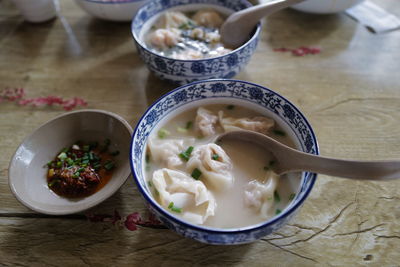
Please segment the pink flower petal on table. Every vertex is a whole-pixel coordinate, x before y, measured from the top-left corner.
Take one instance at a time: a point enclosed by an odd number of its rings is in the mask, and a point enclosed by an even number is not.
[[[137,225],[142,223],[142,220],[139,213],[138,212],[134,212],[126,217],[126,219],[124,223],[125,226],[128,230],[133,231],[137,230]]]
[[[321,51],[321,49],[316,47],[310,47],[303,46],[293,49],[281,47],[283,48],[275,48],[274,51],[277,52],[292,52],[290,53],[294,56],[303,56],[313,54],[311,55],[319,54]]]

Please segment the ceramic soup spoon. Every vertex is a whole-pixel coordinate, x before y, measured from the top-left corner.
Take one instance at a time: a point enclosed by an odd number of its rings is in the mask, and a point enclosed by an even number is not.
[[[279,175],[290,172],[306,171],[340,177],[361,180],[374,180],[376,181],[391,180],[400,178],[400,161],[362,161],[344,160],[325,157],[302,152],[289,147],[265,135],[250,131],[241,130],[229,132],[221,135],[217,138],[218,141],[231,140],[236,140],[240,142],[244,141],[256,144],[267,150],[272,154],[276,161],[273,167],[274,171]]]
[[[260,4],[240,11],[236,12],[229,16],[223,24],[220,29],[221,37],[222,42],[228,47],[236,48],[241,45],[247,41],[256,24],[264,17],[276,12],[282,9],[290,6],[305,1],[303,0],[273,0],[275,1],[268,2],[264,4]]]

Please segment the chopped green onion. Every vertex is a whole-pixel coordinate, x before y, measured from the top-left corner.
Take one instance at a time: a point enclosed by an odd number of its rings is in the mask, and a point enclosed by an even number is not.
[[[89,165],[87,163],[83,163],[82,165],[81,163],[81,167],[87,167]]]
[[[172,202],[170,202],[168,206],[168,210],[169,208],[170,210],[175,212],[180,213],[182,212],[182,209],[175,206],[174,207],[174,203]]]
[[[62,166],[62,162],[61,161],[57,161],[56,166],[57,168],[61,168]]]
[[[186,23],[182,23],[181,26],[180,24],[178,28],[184,30],[188,29],[188,24]]]
[[[192,152],[194,148],[193,146],[190,146],[187,150],[179,154],[179,155],[183,160],[188,161]]]
[[[92,167],[96,170],[99,170],[101,168],[101,164],[97,164]]]
[[[235,106],[233,105],[228,105],[226,108],[229,110],[231,110],[235,108]]]
[[[195,168],[192,172],[191,176],[196,180],[198,180],[202,174],[202,173],[199,169]]]
[[[75,163],[74,162],[71,158],[67,158],[66,161],[69,166],[71,166]]]
[[[114,168],[115,166],[114,162],[107,162],[106,164],[105,162],[104,168],[109,171],[110,170]]]
[[[174,206],[171,208],[171,211],[178,213],[181,213],[182,211],[182,209]]]
[[[78,172],[79,172],[79,173],[84,171],[86,169],[82,168],[80,168],[76,171]]]
[[[79,172],[75,172],[72,177],[73,178],[79,178],[80,174]]]
[[[89,160],[92,161],[94,160],[94,154],[95,153],[91,152],[89,154]]]
[[[179,133],[187,133],[188,131],[186,128],[178,127],[177,130]]]
[[[218,160],[219,159],[219,155],[217,154],[213,154],[212,159],[214,160]]]
[[[61,152],[57,157],[58,158],[61,160],[65,160],[67,158],[67,154],[65,152]]]
[[[163,128],[159,130],[158,133],[158,137],[161,139],[163,139],[170,134],[170,132]]]
[[[55,184],[59,182],[59,180],[57,179],[53,179],[52,181],[48,183],[48,186],[51,187],[55,185]]]
[[[89,152],[90,148],[90,146],[88,145],[84,145],[83,147],[83,151],[88,152]]]
[[[70,150],[68,148],[64,148],[63,147],[62,152],[66,153]]]
[[[277,215],[281,213],[281,210],[280,209],[276,209],[275,215],[276,214]]]
[[[275,202],[278,202],[276,203],[280,202],[280,196],[278,192],[278,191],[275,190],[274,193],[274,198]]]
[[[47,164],[47,166],[51,167],[50,166],[54,163],[53,161],[49,161]]]
[[[283,131],[275,129],[274,131],[273,129],[273,133],[276,135],[282,136],[286,136],[286,133]]]
[[[83,159],[82,164],[89,164],[89,159],[85,160],[84,161]]]
[[[184,127],[188,130],[192,128],[193,122],[192,121],[188,121],[186,124],[186,127]]]
[[[290,194],[289,199],[289,200],[293,200],[295,197],[296,195],[297,194],[294,193]]]
[[[117,150],[116,151],[109,153],[113,156],[115,156],[119,155],[120,152]]]

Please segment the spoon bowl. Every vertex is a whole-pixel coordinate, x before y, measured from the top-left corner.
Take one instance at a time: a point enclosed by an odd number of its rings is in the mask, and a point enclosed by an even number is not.
[[[335,159],[307,153],[299,151],[282,144],[268,136],[252,131],[238,130],[240,131],[233,131],[220,135],[216,141],[231,140],[235,140],[253,143],[260,146],[270,152],[276,160],[273,169],[279,175],[290,172],[308,171],[323,174],[345,178],[361,180],[374,180],[376,181],[391,180],[400,178],[400,161],[362,161]]]
[[[305,0],[276,0],[269,2],[250,7],[234,13],[228,17],[222,25],[220,29],[221,39],[224,44],[228,47],[238,47],[244,43],[249,39],[251,34],[255,27],[263,17],[270,15],[280,10],[290,6],[296,4],[303,2]]]

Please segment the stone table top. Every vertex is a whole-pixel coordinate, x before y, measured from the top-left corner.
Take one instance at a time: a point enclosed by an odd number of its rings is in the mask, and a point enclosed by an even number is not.
[[[78,266],[91,265],[103,266],[118,265],[168,266],[183,265],[319,266],[400,266],[400,181],[382,182],[363,182],[320,175],[311,194],[300,211],[290,223],[276,232],[254,243],[237,246],[209,246],[182,237],[167,229],[141,226],[133,232],[118,224],[89,222],[84,213],[67,216],[52,217],[36,213],[21,205],[10,192],[8,184],[8,164],[16,148],[33,129],[65,111],[58,107],[29,107],[3,101],[0,105],[0,266],[31,266],[54,265]],[[258,48],[248,66],[235,78],[261,84],[274,90],[286,97],[304,113],[316,132],[322,155],[351,159],[367,160],[400,158],[400,31],[377,35],[344,14],[318,16],[290,10],[283,10],[266,19]],[[88,108],[104,109],[121,114],[133,127],[144,111],[154,100],[175,87],[160,80],[148,71],[138,55],[131,37],[129,23],[116,23],[98,20],[89,16],[72,1],[61,1],[61,17],[42,24],[25,23],[10,0],[0,0],[0,91],[7,87],[25,89],[27,97],[54,95],[70,98],[79,96],[88,101]],[[145,209],[132,179],[128,179],[122,188],[110,198],[89,211],[95,214],[112,214],[116,209],[123,217],[134,212],[145,213]],[[301,46],[321,47],[321,54],[297,57],[287,53],[275,52],[275,48],[296,48]],[[400,17],[400,6],[396,0],[373,1]]]

